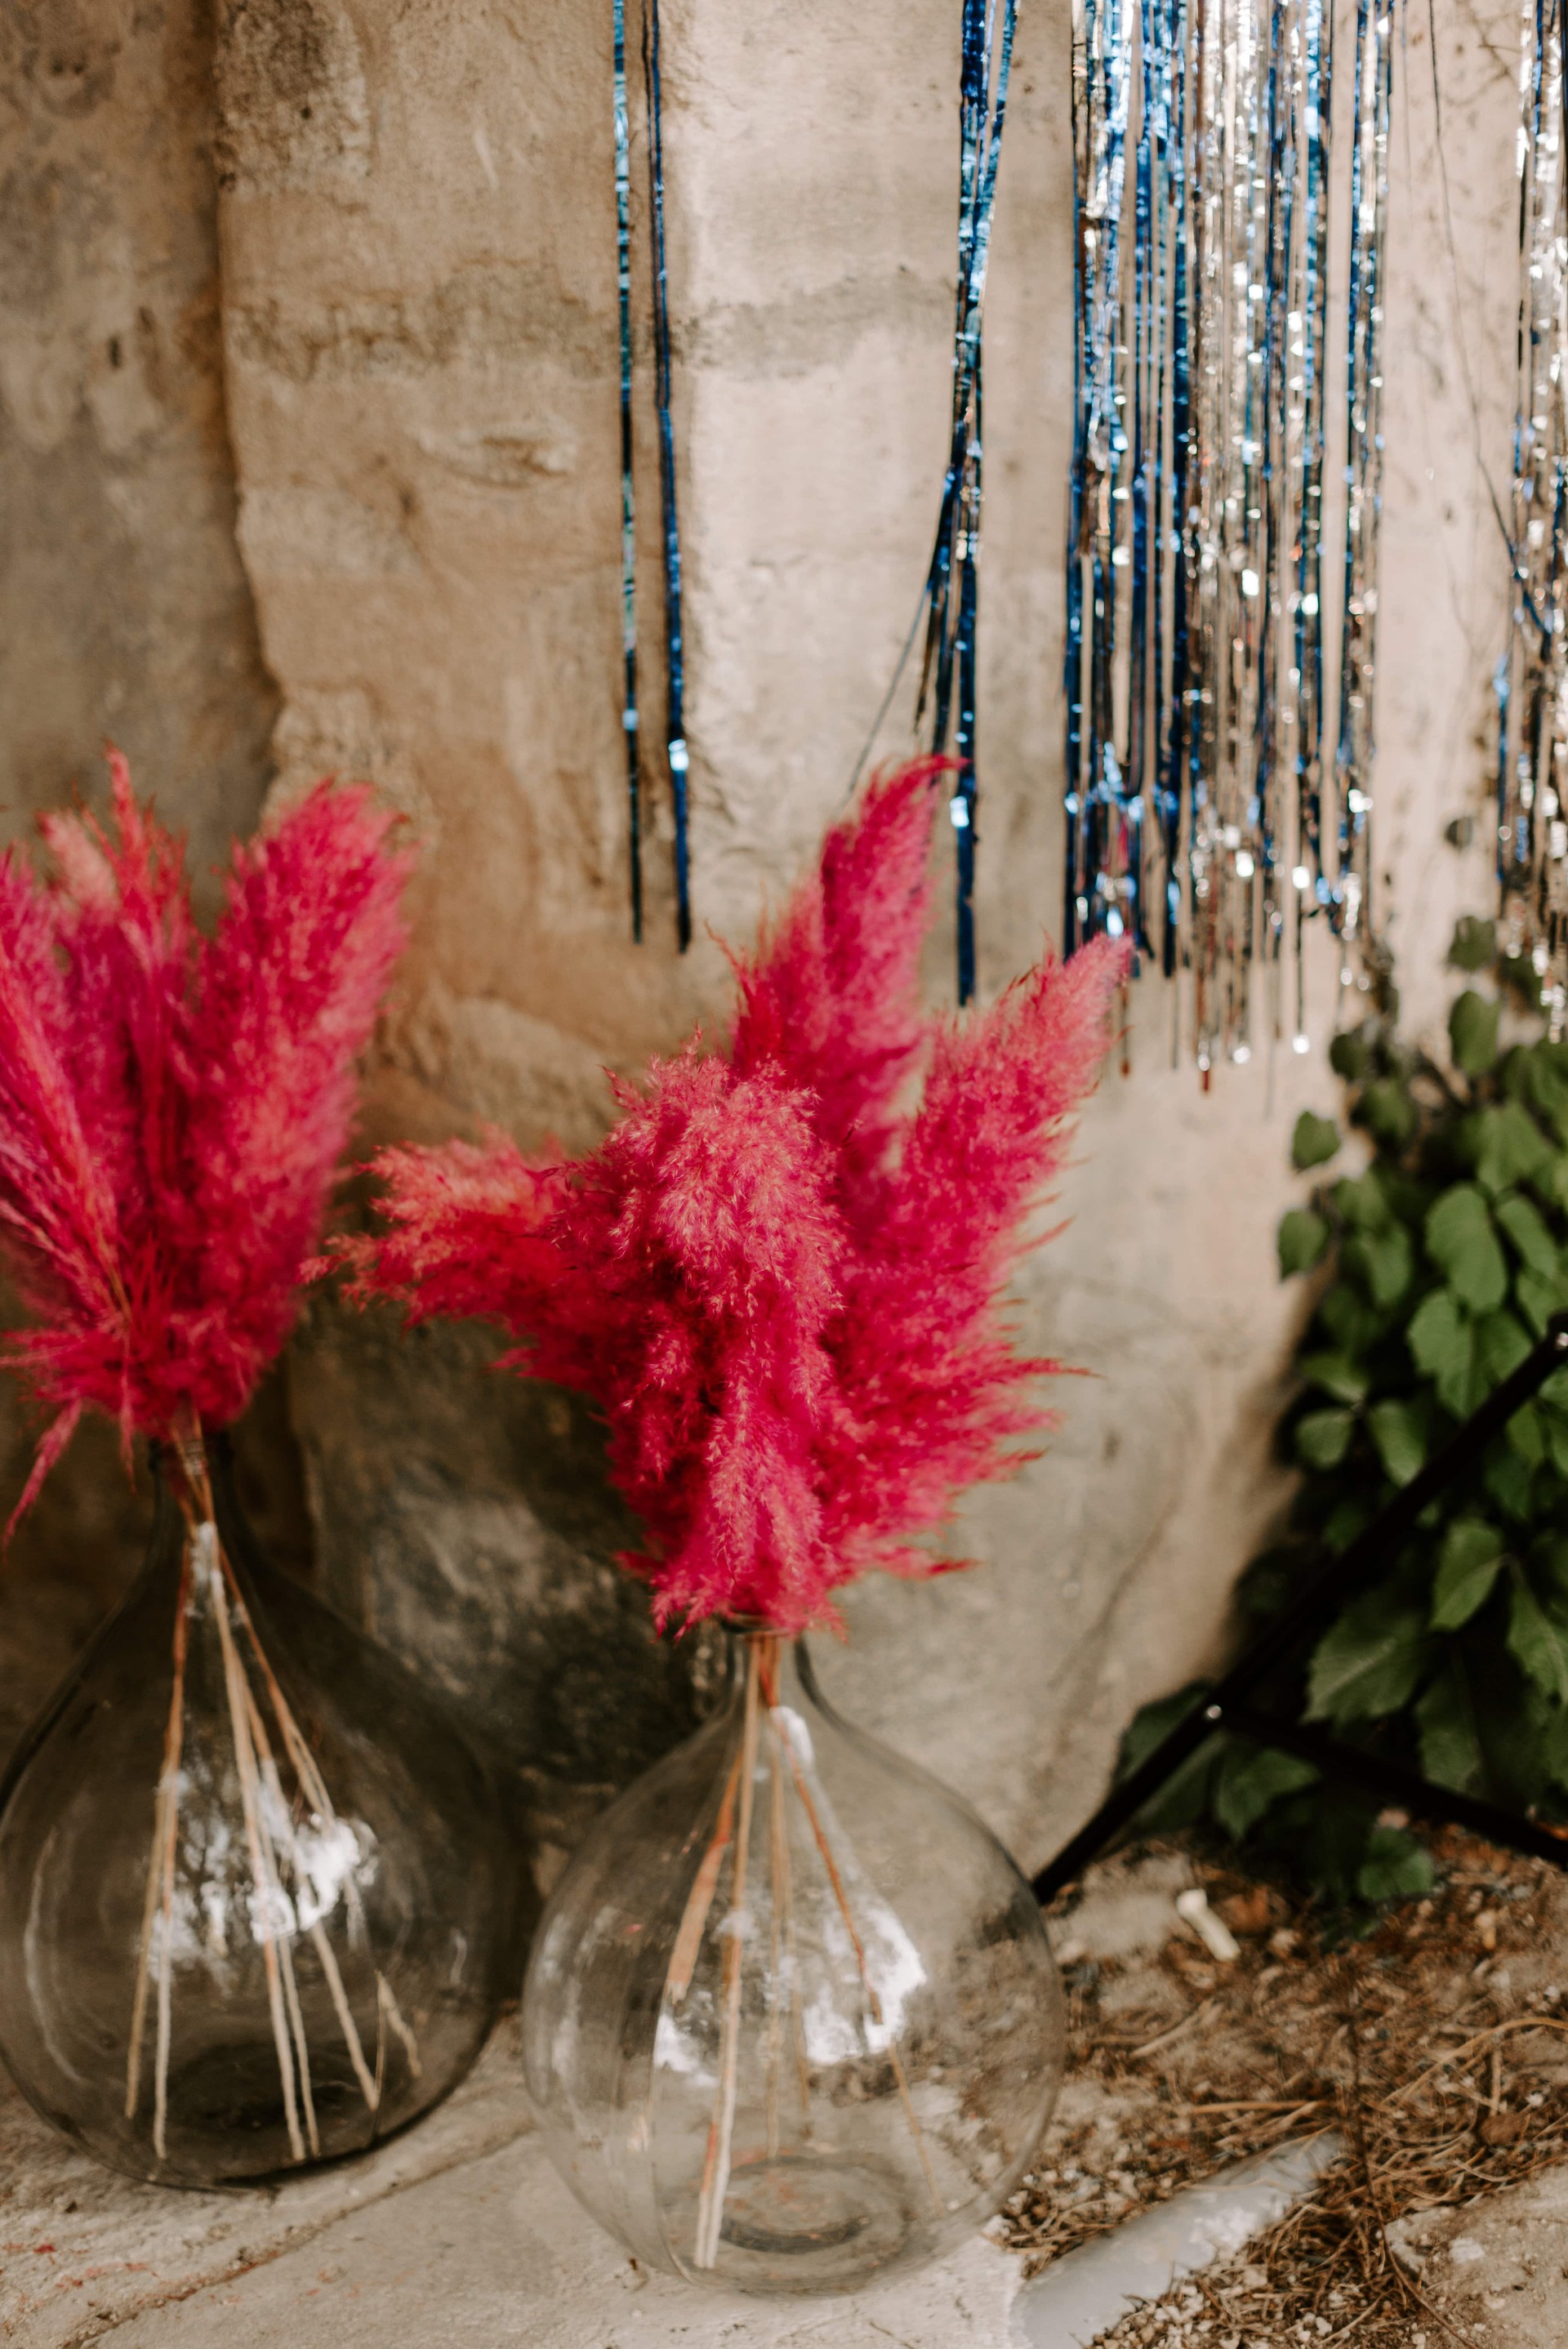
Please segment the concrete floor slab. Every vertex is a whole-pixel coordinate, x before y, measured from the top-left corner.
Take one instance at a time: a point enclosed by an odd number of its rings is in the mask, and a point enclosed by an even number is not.
[[[111,2336],[117,2349],[235,2349],[285,2341],[294,2349],[804,2349],[809,2342],[854,2349],[1004,2349],[1021,2263],[980,2236],[945,2262],[858,2299],[762,2302],[702,2292],[639,2269],[584,2214],[551,2168],[526,2108],[512,2024],[504,2023],[470,2079],[428,2120],[375,2154],[271,2189],[204,2195],[143,2187],[103,2170],[36,2117],[0,2075],[0,2340],[10,2349],[77,2349]]]
[[[141,2185],[106,2170],[34,2115],[0,2070],[0,2340],[10,2349],[75,2349],[145,2310],[194,2292],[312,2240],[346,2213],[360,2210],[506,2147],[531,2127],[510,2024],[503,2023],[467,2081],[425,2121],[366,2158],[324,2168],[279,2188],[199,2195]]]
[[[346,2215],[299,2250],[118,2329],[114,2349],[1004,2349],[1018,2262],[982,2237],[944,2263],[855,2299],[769,2302],[704,2292],[641,2269],[583,2214],[532,2136],[363,2211]]]

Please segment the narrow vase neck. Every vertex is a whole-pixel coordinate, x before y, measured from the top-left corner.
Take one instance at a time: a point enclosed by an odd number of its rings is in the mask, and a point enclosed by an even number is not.
[[[806,1635],[784,1632],[765,1624],[748,1620],[726,1620],[727,1704],[732,1708],[745,1703],[748,1683],[754,1681],[759,1702],[767,1708],[782,1705],[799,1710],[818,1708],[821,1701]]]

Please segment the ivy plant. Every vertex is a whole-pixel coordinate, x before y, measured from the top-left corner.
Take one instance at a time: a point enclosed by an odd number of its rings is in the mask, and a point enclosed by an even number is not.
[[[1435,1059],[1403,1040],[1387,985],[1362,1026],[1336,1035],[1329,1060],[1344,1088],[1343,1120],[1303,1112],[1293,1133],[1293,1162],[1314,1184],[1278,1227],[1280,1274],[1312,1285],[1280,1442],[1299,1479],[1282,1534],[1246,1570],[1238,1594],[1244,1631],[1275,1615],[1325,1555],[1342,1549],[1527,1352],[1553,1313],[1568,1307],[1568,1046],[1543,1034],[1533,974],[1500,961],[1491,923],[1461,921],[1449,957],[1467,980],[1450,1007],[1447,1054]],[[1516,1413],[1473,1472],[1429,1506],[1410,1538],[1389,1552],[1305,1654],[1274,1678],[1266,1702],[1418,1768],[1430,1779],[1556,1821],[1568,1818],[1568,1369]],[[1204,1818],[1261,1863],[1284,1866],[1338,1907],[1421,1893],[1434,1881],[1429,1853],[1414,1832],[1296,1759],[1235,1738],[1212,1739],[1145,1820],[1167,1827]],[[1130,1767],[1200,1692],[1190,1688],[1140,1713],[1124,1744]]]

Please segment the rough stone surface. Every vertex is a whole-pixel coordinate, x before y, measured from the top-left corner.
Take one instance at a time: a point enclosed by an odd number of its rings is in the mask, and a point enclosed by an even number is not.
[[[0,508],[6,517],[0,576],[0,829],[9,835],[32,811],[57,804],[75,785],[101,800],[100,741],[111,733],[168,814],[188,829],[198,872],[225,857],[232,833],[250,828],[261,803],[276,695],[261,664],[253,606],[234,540],[235,485],[226,424],[220,333],[210,27],[196,0],[20,0],[0,15]]]
[[[665,797],[649,846],[649,943],[628,943],[618,677],[618,501],[608,10],[545,8],[542,0],[220,0],[211,37],[197,0],[16,0],[0,15],[7,220],[0,284],[0,484],[10,531],[0,574],[0,787],[14,812],[58,797],[112,725],[209,859],[259,804],[268,725],[282,796],[329,767],[373,776],[423,842],[415,942],[370,1072],[365,1133],[433,1136],[490,1121],[579,1146],[603,1129],[603,1075],[723,1014],[724,962],[705,929],[684,961],[672,952]],[[957,15],[947,0],[667,2],[665,93],[699,919],[744,940],[840,803],[909,624],[935,512],[949,376]],[[1275,1286],[1273,1243],[1295,1111],[1326,1102],[1336,972],[1323,956],[1311,970],[1309,1055],[1262,1049],[1203,1094],[1170,1050],[1178,1008],[1157,978],[1135,990],[1130,1073],[1101,1087],[1057,1205],[1069,1227],[1022,1276],[1019,1334],[1094,1374],[1062,1387],[1063,1431],[1023,1479],[964,1505],[960,1541],[982,1572],[852,1594],[851,1648],[823,1661],[844,1708],[970,1793],[1028,1862],[1043,1859],[1097,1798],[1128,1714],[1213,1657],[1233,1576],[1282,1495],[1268,1441],[1299,1296]],[[472,1331],[397,1345],[325,1307],[248,1433],[253,1501],[294,1561],[452,1691],[513,1764],[548,1876],[597,1801],[691,1719],[703,1673],[649,1642],[641,1600],[606,1566],[616,1526],[580,1413],[486,1380]],[[1507,590],[1485,480],[1505,480],[1513,328],[1511,10],[1441,4],[1448,202],[1435,162],[1427,20],[1407,27],[1393,159],[1377,831],[1386,912],[1418,1026],[1436,1017],[1439,949],[1454,909],[1487,903],[1487,853],[1443,845],[1449,819],[1485,813],[1487,702]],[[1070,421],[1070,182],[1065,0],[1024,10],[989,297],[980,919],[986,988],[1020,968],[1057,916],[1063,499]],[[98,1438],[61,1469],[0,1596],[5,1733],[132,1569],[140,1522]],[[656,579],[644,531],[646,722],[658,732]],[[646,408],[638,420],[641,510],[655,509]],[[21,1481],[22,1433],[5,1423],[6,1493]],[[877,748],[907,741],[907,694]]]
[[[284,688],[280,791],[338,761],[372,774],[411,814],[425,845],[418,936],[373,1113],[375,1124],[436,1133],[482,1117],[580,1143],[594,1138],[605,1112],[600,1069],[670,1043],[714,989],[722,957],[707,939],[685,964],[667,950],[666,891],[658,891],[650,947],[639,953],[627,937],[618,663],[619,491],[608,16],[494,0],[394,11],[252,0],[220,11],[224,326],[241,496],[240,535],[270,664]]]

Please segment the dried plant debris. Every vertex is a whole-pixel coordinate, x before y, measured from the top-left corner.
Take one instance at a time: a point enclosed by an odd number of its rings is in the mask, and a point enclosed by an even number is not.
[[[1102,2337],[1116,2349],[1171,2349],[1184,2342],[1234,2349],[1355,2340],[1359,2349],[1411,2349],[1474,2338],[1439,2306],[1415,2250],[1420,2214],[1466,2204],[1568,2158],[1568,1875],[1450,1832],[1435,1844],[1441,1881],[1432,1896],[1393,1910],[1362,1939],[1335,1942],[1317,1918],[1274,1889],[1166,1845],[1099,1868],[1052,1913],[1052,1930],[1068,1989],[1071,2040],[1068,2083],[1038,2168],[1004,2214],[1004,2238],[1036,2272],[1050,2260],[1233,2162],[1320,2128],[1337,2128],[1347,2150],[1288,2216],[1250,2243],[1239,2259],[1189,2280]],[[1240,1948],[1234,1962],[1218,1961],[1190,1894],[1198,1891]]]

